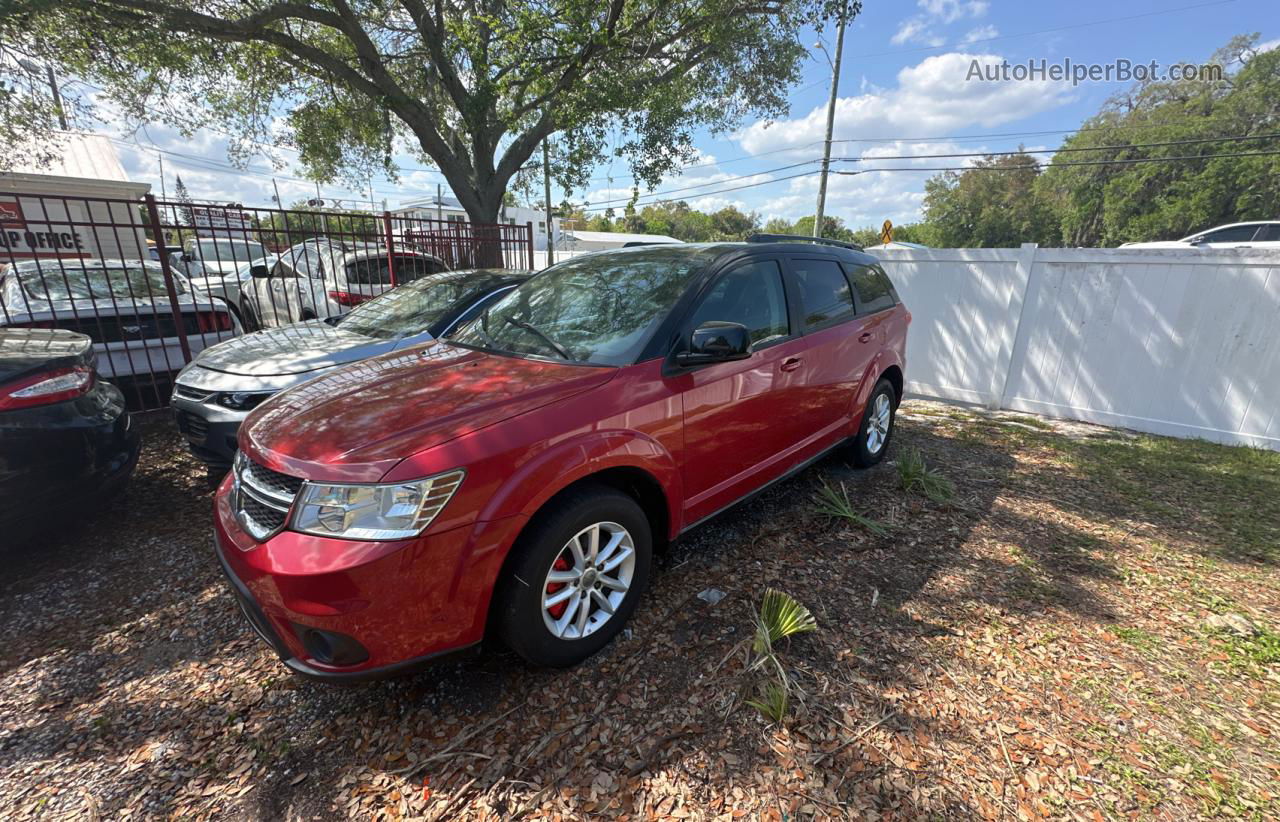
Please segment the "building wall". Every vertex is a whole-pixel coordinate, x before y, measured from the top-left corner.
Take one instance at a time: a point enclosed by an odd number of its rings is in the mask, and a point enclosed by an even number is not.
[[[1205,250],[1040,249],[1029,244],[1019,249],[969,249],[889,250],[876,252],[914,317],[908,340],[908,392],[922,395],[1124,427],[1147,432],[1280,449],[1280,253],[1257,250]]]

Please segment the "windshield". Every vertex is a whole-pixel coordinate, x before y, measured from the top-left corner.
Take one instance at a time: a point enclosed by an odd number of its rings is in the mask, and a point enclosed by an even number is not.
[[[267,256],[267,251],[262,244],[244,240],[224,239],[200,240],[197,245],[200,259],[207,262],[234,262],[243,263]]]
[[[391,339],[427,331],[461,300],[470,297],[475,300],[501,282],[501,278],[467,272],[452,272],[444,276],[426,278],[391,290],[376,298],[357,307],[338,322],[338,327],[346,331],[378,339]]]
[[[120,298],[152,299],[165,297],[167,291],[160,266],[144,265],[93,266],[67,265],[60,267],[55,263],[41,267],[21,268],[17,272],[24,291],[30,299],[49,300],[63,300],[71,298],[103,299]],[[173,279],[176,293],[184,293],[185,289],[182,280],[176,275]]]
[[[483,349],[546,357],[600,365],[623,365],[633,363],[649,338],[704,262],[694,246],[650,247],[575,258],[548,269],[531,278],[452,336],[457,342]]]

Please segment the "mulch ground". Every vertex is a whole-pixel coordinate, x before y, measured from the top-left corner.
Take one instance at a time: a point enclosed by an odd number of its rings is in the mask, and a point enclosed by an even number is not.
[[[146,449],[133,484],[112,510],[95,516],[73,512],[40,540],[0,551],[0,803],[6,818],[581,818],[1120,818],[1277,817],[1280,799],[1280,455],[908,401],[886,464],[860,473],[833,457],[699,529],[663,558],[630,629],[600,655],[569,671],[534,670],[500,649],[407,679],[341,688],[296,679],[253,637],[232,604],[210,552],[210,496],[201,470],[163,416],[143,421]],[[820,626],[777,649],[794,687],[789,716],[773,725],[746,703],[760,683],[744,666],[755,608],[768,587],[782,589],[810,608]],[[895,462],[910,447],[957,486],[954,498],[939,502],[903,492]],[[814,503],[822,483],[845,488],[854,507],[882,528],[824,516]],[[709,588],[726,594],[714,605],[697,596]]]

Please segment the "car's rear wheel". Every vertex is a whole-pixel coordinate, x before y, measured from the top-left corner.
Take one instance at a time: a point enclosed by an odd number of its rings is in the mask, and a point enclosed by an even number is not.
[[[859,431],[852,445],[853,461],[858,467],[869,467],[879,463],[887,452],[892,435],[896,416],[897,399],[895,391],[890,381],[882,379],[877,383],[867,404]]]
[[[248,302],[241,300],[240,305],[241,322],[245,332],[248,333],[256,331],[260,329],[261,325]]]
[[[634,611],[648,581],[653,541],[647,516],[633,498],[614,489],[601,486],[576,489],[554,503],[555,508],[540,515],[518,541],[497,595],[497,630],[508,645],[531,663],[552,667],[565,667],[578,663],[600,650],[619,632]]]

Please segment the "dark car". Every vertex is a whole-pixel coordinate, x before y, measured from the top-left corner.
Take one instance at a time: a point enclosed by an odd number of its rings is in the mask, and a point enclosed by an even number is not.
[[[216,552],[249,620],[294,671],[336,681],[399,674],[494,634],[532,663],[570,665],[603,648],[639,604],[655,551],[702,521],[841,446],[857,465],[870,466],[885,457],[903,387],[909,313],[876,259],[846,244],[764,236],[748,243],[655,245],[575,257],[533,276],[443,341],[355,363],[282,393],[257,408],[241,428],[236,466],[215,495]]]
[[[235,453],[237,428],[251,410],[271,395],[309,380],[331,369],[379,355],[427,343],[445,334],[528,278],[532,272],[495,269],[477,269],[430,274],[361,304],[344,316],[309,320],[238,337],[204,350],[179,374],[171,401],[180,430],[185,434],[195,455],[206,462],[218,478],[229,468]]]
[[[84,506],[105,500],[125,485],[137,462],[140,436],[131,426],[123,395],[116,387],[97,378],[93,342],[88,336],[63,329],[0,329],[0,541],[44,517],[77,516]]]

